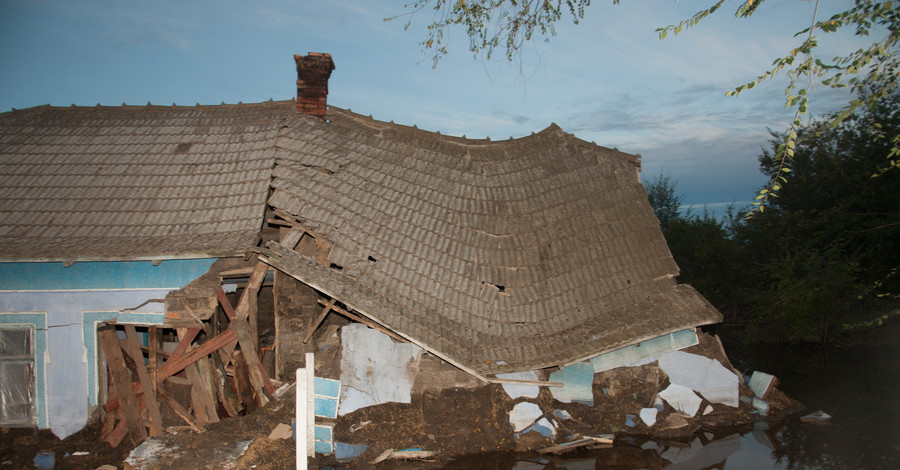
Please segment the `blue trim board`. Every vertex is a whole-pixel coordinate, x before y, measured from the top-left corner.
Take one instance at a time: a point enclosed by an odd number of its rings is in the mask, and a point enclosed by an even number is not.
[[[99,352],[96,333],[98,324],[109,320],[116,319],[117,323],[122,323],[142,325],[163,325],[165,314],[147,313],[121,313],[112,311],[104,312],[83,312],[82,331],[85,354],[84,360],[87,364],[88,370],[88,399],[91,407],[98,406],[99,376]]]
[[[0,315],[0,324],[7,326],[13,326],[29,327],[34,329],[34,342],[36,385],[35,393],[37,402],[35,407],[37,412],[37,428],[44,429],[49,427],[47,408],[46,383],[46,364],[49,359],[47,355],[47,312],[14,312],[10,313],[4,312]]]
[[[9,263],[0,263],[0,291],[88,290],[147,289],[176,289],[184,286],[207,272],[216,259],[165,260],[156,265],[148,261],[78,262],[68,267],[59,262]]]

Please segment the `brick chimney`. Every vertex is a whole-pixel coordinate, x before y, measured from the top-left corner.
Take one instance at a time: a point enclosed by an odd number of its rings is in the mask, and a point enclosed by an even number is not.
[[[307,114],[324,119],[327,105],[328,81],[332,71],[335,67],[331,55],[327,53],[321,53],[309,52],[307,56],[294,55],[298,73],[297,88],[297,99],[296,104],[298,114]]]

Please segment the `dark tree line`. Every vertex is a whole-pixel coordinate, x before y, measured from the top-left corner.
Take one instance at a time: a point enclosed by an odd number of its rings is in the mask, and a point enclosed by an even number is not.
[[[682,271],[678,281],[693,285],[724,313],[726,325],[740,327],[746,338],[755,341],[796,342],[826,342],[845,332],[876,328],[900,315],[900,189],[900,169],[890,165],[894,144],[889,137],[900,132],[900,96],[896,92],[833,128],[826,119],[811,122],[799,129],[795,154],[789,169],[790,176],[777,197],[770,198],[765,210],[745,219],[732,210],[722,219],[678,211],[682,198],[675,193],[675,184],[664,174],[647,184],[648,194],[675,259]],[[759,158],[762,173],[775,175],[782,160],[775,157],[777,147],[783,143],[783,136],[773,134],[771,145]]]

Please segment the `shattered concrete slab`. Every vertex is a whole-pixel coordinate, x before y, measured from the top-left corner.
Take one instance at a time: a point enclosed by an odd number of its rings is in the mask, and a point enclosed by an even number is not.
[[[659,360],[659,366],[669,377],[670,383],[684,386],[697,392],[710,402],[723,404],[733,407],[739,406],[739,377],[725,367],[718,361],[707,357],[680,351],[676,351],[663,355]]]
[[[695,416],[703,400],[695,394],[693,390],[685,386],[673,383],[669,385],[666,389],[660,392],[659,396],[675,409],[684,413],[690,416]]]
[[[518,433],[533,425],[537,419],[544,415],[538,404],[527,402],[522,402],[515,405],[509,413],[509,420],[513,427],[514,432]]]
[[[395,342],[385,334],[361,324],[350,324],[342,329],[341,381],[342,386],[339,415],[343,415],[364,407],[388,402],[411,403],[411,391],[423,352],[422,348],[413,344]]]
[[[570,365],[550,374],[550,382],[561,382],[565,385],[561,387],[550,387],[553,397],[561,402],[574,403],[581,403],[593,406],[593,391],[594,369],[592,365],[588,362],[583,362]]]
[[[770,374],[758,371],[754,371],[748,383],[748,386],[757,398],[763,399],[766,393],[775,381],[775,377]]]

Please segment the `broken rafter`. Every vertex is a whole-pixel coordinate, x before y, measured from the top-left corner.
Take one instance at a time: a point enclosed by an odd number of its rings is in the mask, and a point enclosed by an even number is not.
[[[309,327],[305,336],[302,343],[307,343],[324,320],[328,313],[334,308],[336,300],[332,299],[326,303],[321,313]]]
[[[162,368],[157,371],[157,384],[161,384],[169,377],[179,372],[189,365],[193,364],[200,359],[233,342],[238,338],[232,329],[227,329],[218,335],[180,357],[167,361]],[[179,346],[185,342],[189,343],[187,335],[180,341]]]
[[[325,299],[319,299],[318,302],[323,305],[327,305],[327,303],[332,303],[331,309],[343,316],[354,321],[361,323],[369,327],[377,330],[403,343],[409,343],[410,341],[403,337],[365,317],[352,313],[347,310],[332,304],[334,303],[334,299],[326,303]]]

